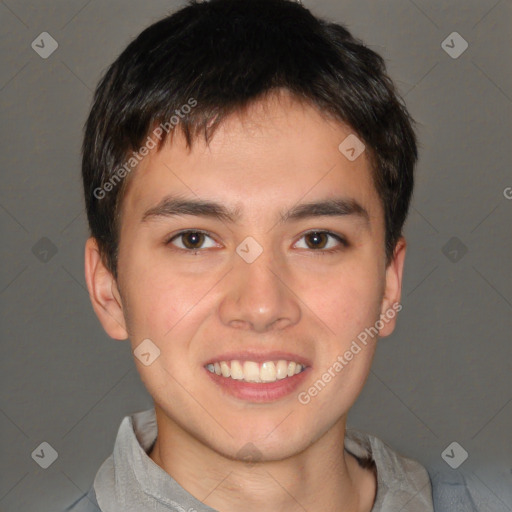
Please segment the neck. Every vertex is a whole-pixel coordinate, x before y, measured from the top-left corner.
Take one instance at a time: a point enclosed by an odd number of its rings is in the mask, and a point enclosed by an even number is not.
[[[250,463],[230,459],[209,448],[186,432],[173,422],[162,420],[162,414],[157,414],[158,437],[149,455],[151,459],[176,480],[185,490],[210,507],[222,512],[271,510],[275,512],[316,512],[371,512],[376,490],[376,482],[373,473],[360,467],[356,459],[344,450],[345,420],[339,422],[302,452],[282,460]]]

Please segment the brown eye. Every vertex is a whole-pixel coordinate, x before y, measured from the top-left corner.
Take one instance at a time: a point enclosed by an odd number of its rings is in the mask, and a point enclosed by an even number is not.
[[[185,251],[195,251],[215,247],[215,243],[211,236],[208,233],[200,231],[188,230],[177,234],[167,241],[167,245],[172,245]]]
[[[182,235],[183,245],[188,249],[198,249],[202,244],[204,240],[205,236],[203,233],[197,232],[189,232]]]
[[[328,239],[328,234],[324,232],[312,232],[306,235],[305,234],[306,243],[310,249],[323,249],[327,243]]]
[[[300,238],[305,241],[301,247],[300,242],[297,242],[299,248],[304,249],[311,249],[319,254],[332,253],[349,246],[348,242],[341,236],[327,231],[311,231]]]

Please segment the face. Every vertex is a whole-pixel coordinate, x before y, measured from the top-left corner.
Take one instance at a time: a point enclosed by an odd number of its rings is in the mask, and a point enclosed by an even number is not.
[[[385,266],[383,209],[372,181],[366,152],[351,161],[337,148],[352,130],[322,117],[316,110],[283,96],[253,105],[246,113],[227,118],[219,127],[209,145],[197,138],[190,152],[179,130],[170,144],[148,155],[131,177],[122,206],[117,283],[94,258],[91,239],[86,250],[86,274],[96,310],[107,332],[114,338],[130,338],[133,351],[144,341],[145,363],[135,358],[140,375],[165,420],[215,451],[229,457],[243,457],[248,442],[256,446],[262,459],[278,459],[300,452],[336,425],[344,424],[346,414],[360,392],[368,374],[377,338],[360,336],[399,301],[405,243],[400,242],[391,265]],[[380,337],[393,331],[394,318],[380,324]]]

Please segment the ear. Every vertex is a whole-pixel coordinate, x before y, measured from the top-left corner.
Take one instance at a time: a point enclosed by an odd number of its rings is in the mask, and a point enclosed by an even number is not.
[[[128,332],[126,326],[121,298],[115,278],[104,265],[100,255],[97,242],[95,238],[92,237],[87,240],[85,247],[85,276],[88,289],[93,308],[105,331],[112,338],[120,340],[124,340],[128,338]]]
[[[395,247],[392,260],[386,269],[385,285],[385,289],[383,297],[380,318],[384,326],[379,332],[379,337],[389,336],[394,330],[396,323],[396,317],[398,313],[402,308],[400,304],[403,271],[406,251],[406,238],[400,237]]]

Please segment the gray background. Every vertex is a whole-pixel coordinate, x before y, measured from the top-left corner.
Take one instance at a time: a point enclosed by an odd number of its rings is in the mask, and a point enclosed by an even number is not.
[[[512,510],[512,358],[511,203],[503,193],[511,186],[512,6],[510,0],[431,2],[425,0],[361,1],[308,0],[304,3],[316,13],[340,22],[386,59],[389,70],[419,126],[420,156],[414,200],[406,229],[409,244],[401,311],[395,335],[380,341],[372,373],[350,417],[351,425],[379,436],[395,449],[422,462],[432,473],[452,471],[441,457],[442,451],[455,440],[470,454],[459,468],[491,511]],[[99,75],[141,30],[181,4],[169,1],[32,1],[6,0],[0,2],[1,48],[0,86],[1,134],[0,250],[1,356],[0,415],[1,457],[0,510],[6,512],[59,511],[88,489],[100,464],[111,453],[119,423],[124,416],[153,404],[139,379],[128,343],[109,339],[93,313],[84,281],[83,250],[87,233],[80,181],[80,149],[82,128]],[[48,59],[42,59],[30,45],[43,30],[49,32],[60,46]],[[58,452],[58,459],[45,471],[35,463],[30,454],[45,440]],[[470,44],[458,59],[451,58],[440,45],[455,30]]]

